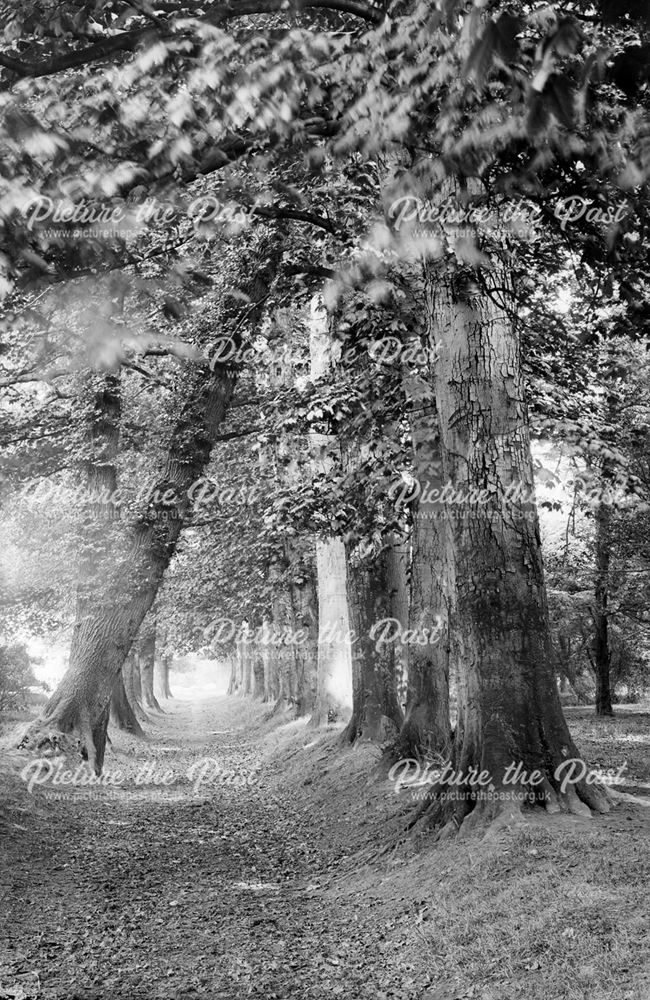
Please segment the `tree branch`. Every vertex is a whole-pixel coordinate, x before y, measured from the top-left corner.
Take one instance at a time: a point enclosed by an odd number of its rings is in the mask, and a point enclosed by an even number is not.
[[[133,52],[146,37],[161,40],[173,37],[174,22],[172,21],[157,30],[149,26],[122,32],[81,49],[48,59],[39,64],[30,65],[0,52],[0,64],[22,78],[37,78],[54,75],[64,70],[78,68],[106,59],[114,54]],[[373,25],[379,24],[383,18],[383,12],[378,8],[353,0],[266,0],[238,0],[232,3],[215,3],[199,21],[216,26],[244,16],[282,12],[298,12],[309,9],[322,9],[339,11],[359,18]]]

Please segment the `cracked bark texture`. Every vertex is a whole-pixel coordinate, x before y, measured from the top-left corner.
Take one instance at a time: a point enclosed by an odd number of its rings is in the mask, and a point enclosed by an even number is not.
[[[363,556],[357,550],[348,553],[348,603],[351,633],[354,638],[352,649],[353,711],[344,736],[351,742],[361,739],[382,743],[395,739],[403,723],[403,714],[397,698],[397,677],[396,644],[392,638],[382,642],[376,626],[392,617],[389,550],[386,546],[380,553]]]
[[[478,272],[449,258],[426,266],[428,317],[432,335],[439,343],[435,382],[444,477],[463,499],[445,503],[454,547],[456,608],[453,621],[462,653],[458,714],[452,758],[455,771],[467,775],[472,767],[489,772],[493,789],[478,797],[467,784],[460,788],[465,797],[436,799],[438,819],[452,818],[457,825],[471,811],[473,822],[519,813],[526,793],[530,793],[550,811],[561,809],[590,814],[590,808],[607,810],[606,793],[581,781],[561,792],[555,771],[563,761],[580,756],[570,736],[560,705],[551,641],[529,437],[529,429],[519,343],[508,314],[510,280],[507,268],[495,255],[490,266]],[[520,762],[525,772],[539,771],[543,779],[537,787],[505,783],[506,769]]]
[[[453,602],[454,570],[452,537],[444,506],[438,499],[430,499],[443,487],[442,464],[435,406],[421,402],[410,419],[415,471],[421,493],[413,506],[412,559],[410,578],[409,631],[416,640],[410,643],[408,653],[408,673],[406,713],[399,740],[400,751],[405,757],[428,758],[437,755],[447,756],[451,746],[451,730],[449,709],[450,611]]]

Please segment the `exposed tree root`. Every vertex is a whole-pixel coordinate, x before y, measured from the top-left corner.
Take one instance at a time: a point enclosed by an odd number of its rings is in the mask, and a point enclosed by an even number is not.
[[[595,783],[577,782],[562,790],[555,790],[548,778],[540,786],[509,786],[504,784],[499,789],[491,785],[486,789],[474,790],[467,786],[451,789],[450,786],[432,785],[406,826],[409,831],[420,825],[433,833],[436,840],[459,834],[465,836],[480,830],[489,835],[506,828],[522,824],[534,811],[542,809],[549,815],[562,814],[590,818],[595,814],[607,813],[615,802],[615,798],[606,786]]]
[[[291,700],[280,697],[275,702],[273,706],[264,716],[264,720],[267,721],[290,710],[295,707]]]
[[[43,717],[34,721],[22,738],[19,744],[19,749],[24,749],[45,756],[60,754],[79,756],[87,762],[95,774],[99,775],[102,769],[105,750],[110,706],[108,704],[93,727],[89,712],[80,710],[74,713],[57,706],[51,714],[47,713]]]
[[[341,743],[346,744],[352,744],[358,742],[368,742],[383,746],[394,746],[398,732],[396,726],[387,716],[383,715],[375,719],[363,719],[354,713],[341,735]]]

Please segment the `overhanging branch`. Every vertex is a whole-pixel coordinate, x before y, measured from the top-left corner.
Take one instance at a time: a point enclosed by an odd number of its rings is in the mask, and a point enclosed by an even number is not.
[[[162,28],[143,27],[126,31],[97,42],[92,45],[30,65],[4,53],[0,53],[0,65],[22,78],[37,78],[54,75],[65,70],[77,68],[107,59],[115,54],[132,52],[148,37],[157,40],[170,39],[174,34],[174,21],[170,21]],[[333,10],[357,17],[373,25],[380,24],[384,14],[379,8],[354,0],[276,0],[239,0],[233,3],[215,3],[199,21],[217,26],[244,16],[275,13],[280,11],[297,13],[304,10],[313,9]]]

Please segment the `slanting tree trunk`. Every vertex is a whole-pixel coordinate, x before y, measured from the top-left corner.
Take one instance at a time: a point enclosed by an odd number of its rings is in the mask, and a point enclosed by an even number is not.
[[[20,745],[34,749],[55,745],[73,749],[77,746],[99,774],[112,687],[143,620],[152,605],[165,572],[176,548],[183,524],[192,510],[191,487],[204,474],[218,430],[225,416],[233,393],[236,375],[231,365],[216,363],[203,366],[193,363],[193,373],[183,387],[186,400],[171,438],[164,470],[131,534],[125,554],[94,598],[92,607],[77,628],[73,637],[68,670],[46,707],[42,717],[31,726]],[[227,295],[222,318],[226,321],[225,336],[232,329],[234,346],[238,346],[242,321],[258,322],[262,314],[262,305],[275,276],[279,241],[271,236],[271,248],[260,267],[259,256],[242,262],[242,272],[250,275],[245,289],[253,303],[242,310],[240,293]],[[170,506],[176,516],[169,518]]]
[[[316,565],[318,589],[318,654],[316,696],[310,723],[314,728],[349,714],[352,693],[351,689],[352,667],[349,617],[348,613],[346,555],[343,540],[332,537],[316,541]],[[323,309],[314,308],[311,319],[310,342],[311,377],[317,380],[332,367],[332,340],[329,328],[329,318]],[[332,435],[313,432],[309,437],[314,459],[314,471],[324,475],[332,474],[334,466],[331,450],[336,450],[336,441]]]
[[[147,710],[163,712],[154,693],[154,668],[156,648],[156,620],[149,615],[142,624],[138,638],[137,653],[140,670],[142,697],[143,707]]]
[[[156,659],[154,667],[154,690],[157,690],[158,698],[165,700],[173,698],[170,687],[169,676],[172,659],[171,654],[164,653]]]
[[[432,810],[437,820],[454,818],[456,824],[472,811],[472,824],[501,814],[517,815],[527,794],[552,812],[564,807],[575,813],[608,808],[605,792],[581,779],[562,787],[562,764],[580,756],[571,738],[560,705],[549,625],[519,342],[506,311],[510,279],[506,269],[494,259],[490,268],[472,269],[449,258],[427,266],[429,321],[440,345],[436,376],[436,397],[445,477],[459,494],[446,504],[452,526],[455,554],[456,606],[453,623],[462,637],[463,660],[459,688],[459,714],[453,749],[453,770],[462,777],[458,798],[438,798]],[[488,773],[492,788],[473,789],[468,779],[472,768]],[[517,764],[529,775],[537,771],[541,779],[513,781]]]
[[[352,650],[353,709],[351,718],[345,731],[345,738],[351,742],[361,739],[384,743],[394,739],[403,724],[403,715],[397,699],[397,683],[394,633],[386,633],[392,609],[388,572],[388,549],[384,548],[379,554],[368,557],[352,551],[348,559],[348,591],[349,617],[354,638]]]
[[[112,502],[117,488],[116,462],[118,458],[121,415],[121,388],[119,374],[111,373],[99,375],[93,372],[87,376],[92,397],[92,406],[86,438],[87,453],[83,462],[88,494],[82,531],[83,545],[78,578],[75,631],[79,629],[87,616],[92,613],[93,596],[106,570],[114,557],[112,551],[115,539],[112,529],[120,516],[119,506]],[[143,735],[135,713],[129,704],[122,678],[118,673],[107,718],[113,714],[118,725],[138,735]],[[105,751],[106,733],[100,724],[94,735],[98,767],[102,765]]]
[[[124,665],[117,676],[111,695],[110,710],[110,722],[121,730],[126,731],[138,736],[144,736],[144,732],[127,695],[123,677]]]

